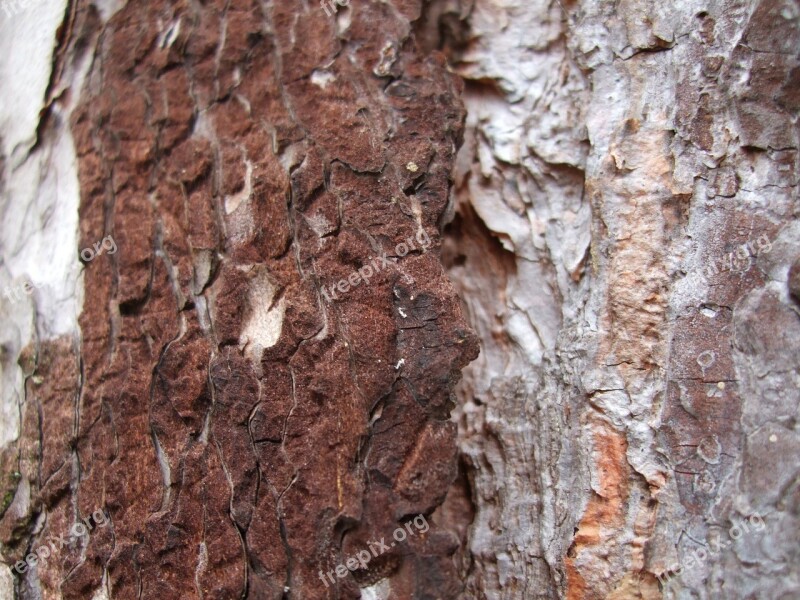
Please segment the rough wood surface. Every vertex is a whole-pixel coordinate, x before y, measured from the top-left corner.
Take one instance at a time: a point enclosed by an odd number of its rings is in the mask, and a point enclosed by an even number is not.
[[[417,527],[442,501],[456,473],[455,425],[448,420],[454,383],[478,349],[439,260],[439,223],[448,204],[450,175],[463,124],[459,79],[445,71],[443,58],[417,52],[411,34],[419,2],[367,3],[337,20],[314,4],[242,2],[127,3],[104,15],[86,1],[69,6],[53,71],[50,98],[40,128],[46,134],[51,120],[67,118],[75,149],[80,193],[78,248],[96,248],[83,256],[83,306],[73,335],[36,336],[22,350],[21,437],[6,447],[6,470],[22,474],[7,487],[13,498],[0,523],[5,555],[12,564],[100,506],[111,522],[27,570],[15,583],[21,598],[85,598],[105,592],[112,598],[359,598],[362,589],[376,597],[456,597],[460,588],[451,557],[457,545],[447,531]],[[335,567],[384,538],[391,547],[342,577]],[[66,79],[83,61],[88,63],[80,85]],[[410,524],[408,539],[397,544],[395,529]],[[108,250],[92,246],[109,235]]]
[[[353,0],[321,5],[311,1],[20,1],[0,13],[0,208],[3,212],[0,275],[0,551],[0,599],[227,598],[501,599],[786,598],[800,597],[800,430],[800,235],[798,194],[800,85],[800,5],[797,0],[621,0]],[[392,538],[399,526],[410,534],[360,566],[347,560]],[[53,552],[34,566],[21,561],[44,546]]]
[[[432,15],[455,70],[466,79],[467,130],[456,170],[458,210],[446,248],[449,269],[483,345],[479,359],[466,368],[460,391],[460,442],[474,510],[462,562],[469,598],[790,598],[800,594],[799,474],[800,324],[796,294],[800,236],[798,196],[800,81],[800,5],[792,0],[697,2],[540,2],[477,0],[445,3]],[[749,531],[730,529],[744,519]]]

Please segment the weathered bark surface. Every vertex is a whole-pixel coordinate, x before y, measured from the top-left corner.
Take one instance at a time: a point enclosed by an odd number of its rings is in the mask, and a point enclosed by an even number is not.
[[[378,596],[456,598],[461,588],[451,557],[457,546],[451,535],[433,525],[400,544],[391,540],[395,527],[440,505],[456,473],[456,427],[448,418],[459,370],[477,354],[476,339],[463,322],[458,301],[439,261],[439,223],[448,204],[450,175],[463,124],[459,79],[447,73],[442,59],[417,53],[411,35],[419,2],[366,3],[337,21],[314,4],[241,2],[128,3],[105,15],[87,1],[70,5],[52,76],[50,99],[40,129],[45,135],[56,117],[68,120],[75,147],[80,192],[78,249],[112,236],[116,247],[83,264],[83,305],[75,331],[59,337],[34,335],[22,349],[21,436],[6,447],[6,471],[19,471],[0,528],[7,560],[14,562],[102,506],[111,523],[26,572],[15,584],[21,598],[84,598],[103,593],[115,598],[359,598],[363,587]],[[392,548],[342,579],[323,575],[383,538]],[[361,268],[366,279],[347,291],[337,281],[347,282]],[[86,61],[85,75],[68,79]]]
[[[800,321],[798,317],[798,112],[800,105],[800,5],[794,1],[730,2],[596,2],[558,3],[476,1],[442,8],[437,15],[455,71],[466,79],[467,130],[456,173],[459,204],[447,253],[449,269],[483,345],[480,357],[467,368],[460,389],[460,438],[475,511],[463,560],[470,598],[790,598],[800,594],[798,432]],[[764,529],[728,533],[743,517],[764,517]],[[699,547],[709,552],[706,561],[691,566],[689,556]],[[686,566],[680,576],[667,570]]]
[[[0,598],[790,598],[800,595],[800,496],[798,416],[800,393],[800,235],[798,198],[800,82],[800,4],[795,0],[529,2],[525,0],[355,0],[332,17],[314,2],[47,2],[0,18],[0,146],[3,222],[0,285],[40,284],[33,293],[1,298],[0,537],[4,562],[11,565],[101,507],[110,520],[22,574],[0,567]],[[319,577],[422,512],[432,526],[327,586]],[[345,292],[330,289],[376,259],[386,251],[388,266]],[[79,264],[79,252],[110,235],[118,249]],[[733,538],[730,525],[756,516],[764,521]],[[408,238],[415,247],[405,256],[392,256]],[[709,557],[688,563],[700,547]]]

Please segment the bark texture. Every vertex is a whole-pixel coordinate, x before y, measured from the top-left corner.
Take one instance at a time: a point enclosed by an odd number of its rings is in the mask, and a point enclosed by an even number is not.
[[[14,584],[22,598],[239,598],[355,598],[362,597],[456,597],[461,588],[453,565],[454,538],[434,525],[400,543],[393,531],[417,515],[431,515],[456,475],[456,427],[448,418],[459,369],[477,354],[476,338],[467,328],[439,259],[439,223],[448,204],[450,175],[463,124],[459,79],[446,71],[442,57],[420,55],[410,37],[419,2],[371,3],[336,19],[314,4],[242,2],[127,3],[104,15],[89,1],[68,6],[40,130],[60,116],[74,139],[80,195],[78,248],[95,248],[82,255],[84,301],[73,336],[33,336],[21,349],[20,437],[5,448],[11,500],[0,526],[7,561],[16,562],[101,506],[111,522],[27,570]],[[374,542],[387,540],[391,548],[342,577],[335,568]],[[93,244],[108,237],[115,245],[102,252]],[[80,82],[68,77],[86,60]]]
[[[800,5],[797,0],[555,1],[496,0],[351,0],[347,8],[297,0],[49,1],[0,15],[0,159],[3,219],[0,312],[0,544],[0,598],[125,598],[471,599],[792,598],[800,595],[800,373],[800,234],[798,197],[800,84]],[[361,567],[343,568],[349,558],[383,540],[395,543]],[[70,532],[92,514],[106,514],[109,522],[81,536]],[[46,559],[12,569],[52,539],[63,540]],[[431,529],[413,532],[415,515],[425,515]],[[397,526],[415,533],[394,542]]]
[[[480,357],[467,368],[460,390],[459,435],[475,511],[462,560],[469,598],[790,598],[800,594],[798,433],[800,321],[798,317],[798,112],[800,108],[800,7],[795,1],[561,3],[477,0],[473,3],[451,3],[434,14],[456,72],[466,79],[467,130],[456,170],[458,207],[445,258],[483,345]],[[731,528],[745,519],[746,530]]]

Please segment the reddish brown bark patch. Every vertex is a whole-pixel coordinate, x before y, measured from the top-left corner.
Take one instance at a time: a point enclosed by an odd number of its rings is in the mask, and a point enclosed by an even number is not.
[[[457,597],[460,589],[451,558],[456,549],[453,538],[432,525],[331,583],[323,575],[372,542],[391,535],[417,514],[429,515],[441,503],[456,474],[455,430],[448,420],[452,390],[461,369],[478,351],[439,261],[439,221],[447,204],[451,169],[463,122],[459,85],[439,57],[421,57],[410,33],[420,7],[364,1],[349,8],[351,27],[337,33],[337,23],[315,4],[241,1],[198,4],[157,2],[125,5],[93,39],[94,63],[72,124],[79,159],[81,248],[111,234],[119,247],[86,263],[84,309],[80,319],[83,374],[72,438],[48,418],[46,428],[54,428],[39,460],[44,473],[57,473],[66,453],[75,463],[62,491],[83,513],[102,506],[111,519],[109,528],[89,537],[84,553],[64,555],[64,568],[47,583],[68,598],[89,597],[106,575],[113,598],[358,598],[358,587],[389,578],[393,597]],[[82,2],[76,6],[76,29],[93,24],[93,8]],[[381,265],[368,280],[353,275],[378,259]],[[69,524],[72,514],[48,511],[54,523]],[[407,240],[418,240],[407,253],[397,249]]]

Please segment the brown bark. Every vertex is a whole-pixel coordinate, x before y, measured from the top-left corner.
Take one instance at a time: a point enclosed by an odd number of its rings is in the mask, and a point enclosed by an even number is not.
[[[447,73],[440,57],[419,54],[410,32],[420,4],[367,2],[349,15],[347,30],[315,4],[237,2],[127,3],[104,24],[88,2],[71,5],[60,60],[69,62],[89,53],[91,64],[70,121],[77,154],[80,189],[80,249],[109,236],[116,246],[84,262],[84,298],[79,339],[38,340],[29,347],[30,363],[21,410],[24,435],[7,452],[7,464],[18,464],[29,501],[13,503],[1,522],[8,560],[16,561],[101,507],[111,522],[27,571],[17,582],[20,598],[87,598],[104,586],[113,598],[358,598],[360,588],[386,579],[397,597],[457,597],[460,586],[450,557],[456,548],[449,534],[425,519],[443,499],[455,475],[455,426],[448,421],[453,384],[478,350],[439,262],[439,222],[448,203],[450,173],[463,122],[458,79]],[[353,569],[347,559],[369,548],[377,553]],[[408,540],[392,539],[405,524]]]

